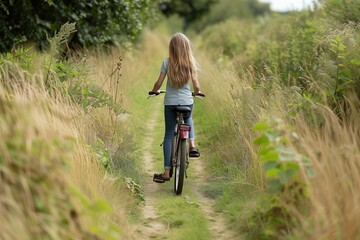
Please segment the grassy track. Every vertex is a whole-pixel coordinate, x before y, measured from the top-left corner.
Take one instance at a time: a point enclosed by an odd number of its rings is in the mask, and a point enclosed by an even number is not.
[[[145,136],[145,144],[150,144],[150,146],[143,146],[144,151],[152,156],[144,156],[144,158],[150,157],[155,170],[152,172],[146,172],[144,183],[145,193],[152,195],[145,197],[156,210],[156,216],[143,216],[150,221],[161,221],[166,228],[164,232],[155,235],[151,232],[153,238],[170,239],[206,239],[217,238],[225,235],[230,239],[233,234],[226,229],[225,223],[219,213],[215,213],[212,208],[210,199],[204,197],[200,190],[203,186],[205,178],[204,170],[202,168],[202,158],[198,159],[191,159],[188,177],[185,181],[182,196],[176,196],[173,191],[173,180],[164,184],[157,184],[152,182],[152,175],[154,171],[161,172],[163,167],[162,148],[158,146],[163,136],[163,118],[162,114],[154,113],[156,111],[162,112],[162,105],[158,103],[163,99],[152,99],[148,102],[153,106],[152,116],[156,119],[148,130],[146,135],[151,135],[151,141]],[[148,208],[148,203],[145,203],[145,207]]]
[[[212,205],[212,201],[204,196],[201,191],[206,180],[206,173],[204,172],[203,163],[206,157],[205,155],[198,159],[191,159],[188,176],[184,183],[184,187],[182,196],[175,196],[173,189],[173,180],[164,184],[159,184],[152,182],[152,177],[153,173],[163,171],[163,157],[161,144],[163,140],[164,129],[163,108],[163,96],[146,99],[148,92],[157,78],[162,58],[167,56],[164,48],[164,55],[148,59],[151,64],[152,68],[148,70],[147,77],[133,87],[138,90],[131,95],[132,111],[132,117],[135,123],[140,125],[136,129],[136,138],[139,145],[141,158],[141,165],[144,170],[142,181],[145,197],[145,202],[142,208],[142,216],[138,219],[139,225],[137,228],[137,232],[139,239],[147,238],[162,239],[218,239],[222,236],[228,236],[227,239],[231,239],[232,233],[227,230],[225,222],[219,213],[214,212]],[[194,115],[197,115],[196,105],[202,103],[196,100]],[[201,142],[198,143],[201,148],[205,153],[205,146],[201,146]],[[199,125],[198,131],[200,136],[201,129]],[[148,51],[143,49],[145,53]]]

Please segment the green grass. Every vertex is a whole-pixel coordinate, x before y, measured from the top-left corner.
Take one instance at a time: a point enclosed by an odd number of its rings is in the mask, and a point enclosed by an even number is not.
[[[173,189],[173,178],[171,181],[161,185],[159,191],[156,196],[158,200],[157,204],[159,217],[168,227],[168,231],[166,237],[168,239],[209,239],[210,235],[210,231],[207,227],[207,220],[199,208],[191,186],[195,184],[194,181],[196,177],[190,164],[187,180],[185,178],[183,192],[181,196],[176,196]],[[159,99],[154,98],[150,101],[161,101],[161,109],[158,109],[160,112],[157,117],[156,125],[152,131],[152,135],[154,139],[151,153],[154,159],[154,166],[157,172],[163,172],[163,152],[162,147],[159,146],[163,140],[164,128],[162,97],[158,97]]]
[[[197,239],[201,240],[210,239],[210,232],[207,226],[207,222],[197,204],[187,202],[184,196],[180,197],[176,197],[171,193],[166,192],[161,195],[162,200],[159,202],[158,207],[159,213],[161,216],[161,220],[168,226],[167,239]],[[194,201],[190,194],[188,199]],[[184,183],[188,185],[188,182]]]
[[[163,95],[147,99],[147,92],[152,89],[154,83],[157,79],[159,72],[159,66],[164,56],[153,56],[151,62],[158,62],[158,64],[153,64],[147,67],[147,72],[140,73],[136,73],[137,77],[133,82],[131,86],[126,86],[126,93],[134,132],[133,132],[138,154],[137,165],[141,167],[142,152],[145,135],[151,135],[153,142],[150,150],[154,163],[154,171],[159,173],[163,171],[163,148],[159,145],[163,142],[164,132],[163,99]],[[192,187],[193,183],[191,179],[195,177],[193,172],[189,172],[189,178],[185,180],[183,194],[182,196],[175,196],[173,189],[173,180],[161,185],[159,191],[155,194],[156,204],[160,218],[168,227],[166,239],[210,239],[210,231],[207,227],[207,221],[197,204],[188,203],[189,201],[196,202],[196,198],[192,192]],[[147,121],[153,118],[153,114],[157,114],[155,125],[152,129],[147,129]],[[135,222],[142,217],[133,208],[131,215],[132,222]],[[144,179],[144,173],[142,178],[141,183]],[[186,201],[185,196],[187,196],[188,202]]]

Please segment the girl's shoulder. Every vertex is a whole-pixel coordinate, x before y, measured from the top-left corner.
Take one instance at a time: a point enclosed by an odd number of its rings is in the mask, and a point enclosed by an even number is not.
[[[167,68],[169,64],[169,58],[167,57],[168,58],[164,58],[162,65],[166,67]]]
[[[162,66],[166,66],[167,67],[169,63],[169,58],[167,57],[168,58],[164,58],[162,64]]]
[[[161,68],[161,72],[166,73],[167,73],[168,66],[169,62],[169,58],[165,58],[162,63]]]

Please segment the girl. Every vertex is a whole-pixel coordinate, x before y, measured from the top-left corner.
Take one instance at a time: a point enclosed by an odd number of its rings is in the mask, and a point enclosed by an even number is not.
[[[166,181],[170,181],[170,164],[172,140],[175,126],[176,124],[176,106],[181,105],[187,106],[193,109],[193,104],[194,102],[190,88],[190,80],[193,84],[194,94],[200,93],[200,86],[198,81],[197,70],[198,70],[193,55],[189,39],[183,33],[176,33],[171,38],[169,45],[169,58],[164,59],[161,68],[160,74],[152,90],[153,93],[158,93],[167,74],[168,80],[166,86],[166,93],[164,101],[165,129],[165,134],[163,147],[164,161],[164,166],[165,170],[163,174],[154,174],[154,180]],[[189,137],[189,157],[198,157],[201,155],[195,146],[194,137],[194,128],[191,113],[189,115],[184,117],[185,123],[191,126]]]

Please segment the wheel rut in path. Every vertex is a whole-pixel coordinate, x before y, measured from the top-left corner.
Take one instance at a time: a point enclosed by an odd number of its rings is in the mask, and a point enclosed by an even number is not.
[[[152,178],[154,171],[154,161],[153,157],[151,153],[151,148],[154,140],[151,134],[155,127],[157,118],[159,111],[154,111],[154,114],[152,114],[145,127],[146,131],[143,141],[143,164],[145,172],[145,180],[143,186],[144,194],[145,198],[144,205],[142,209],[142,217],[137,230],[140,239],[159,239],[167,231],[167,227],[160,221],[157,213],[156,202],[157,200],[155,196],[159,189],[159,185],[154,183],[152,180]],[[155,106],[156,110],[160,106]]]
[[[195,160],[189,159],[194,162],[192,162],[191,167],[194,168],[196,178],[195,180],[194,191],[198,199],[199,204],[206,217],[208,221],[209,227],[210,232],[211,231],[212,235],[215,240],[219,239],[234,240],[239,238],[235,232],[229,229],[227,225],[224,217],[222,213],[215,211],[213,205],[215,201],[205,196],[205,195],[201,190],[202,184],[206,182],[205,172],[204,165],[202,162],[201,158]]]
[[[143,141],[143,164],[145,172],[145,179],[143,183],[144,196],[145,200],[142,210],[142,216],[136,230],[137,232],[138,239],[164,239],[169,227],[160,221],[158,216],[156,202],[159,201],[156,196],[160,190],[161,184],[155,184],[152,180],[153,173],[155,172],[154,165],[154,159],[151,150],[154,141],[152,132],[154,131],[158,117],[159,111],[155,110],[148,121],[145,127],[146,131]],[[197,159],[190,159],[191,163],[189,168],[193,168],[195,175],[194,184],[192,188],[197,198],[197,201],[208,222],[209,229],[212,233],[212,239],[225,239],[229,240],[236,239],[236,234],[227,227],[226,222],[222,214],[214,210],[213,207],[214,200],[207,197],[201,192],[202,184],[206,182],[205,171],[201,158]],[[159,109],[160,105],[156,105],[153,109]]]

